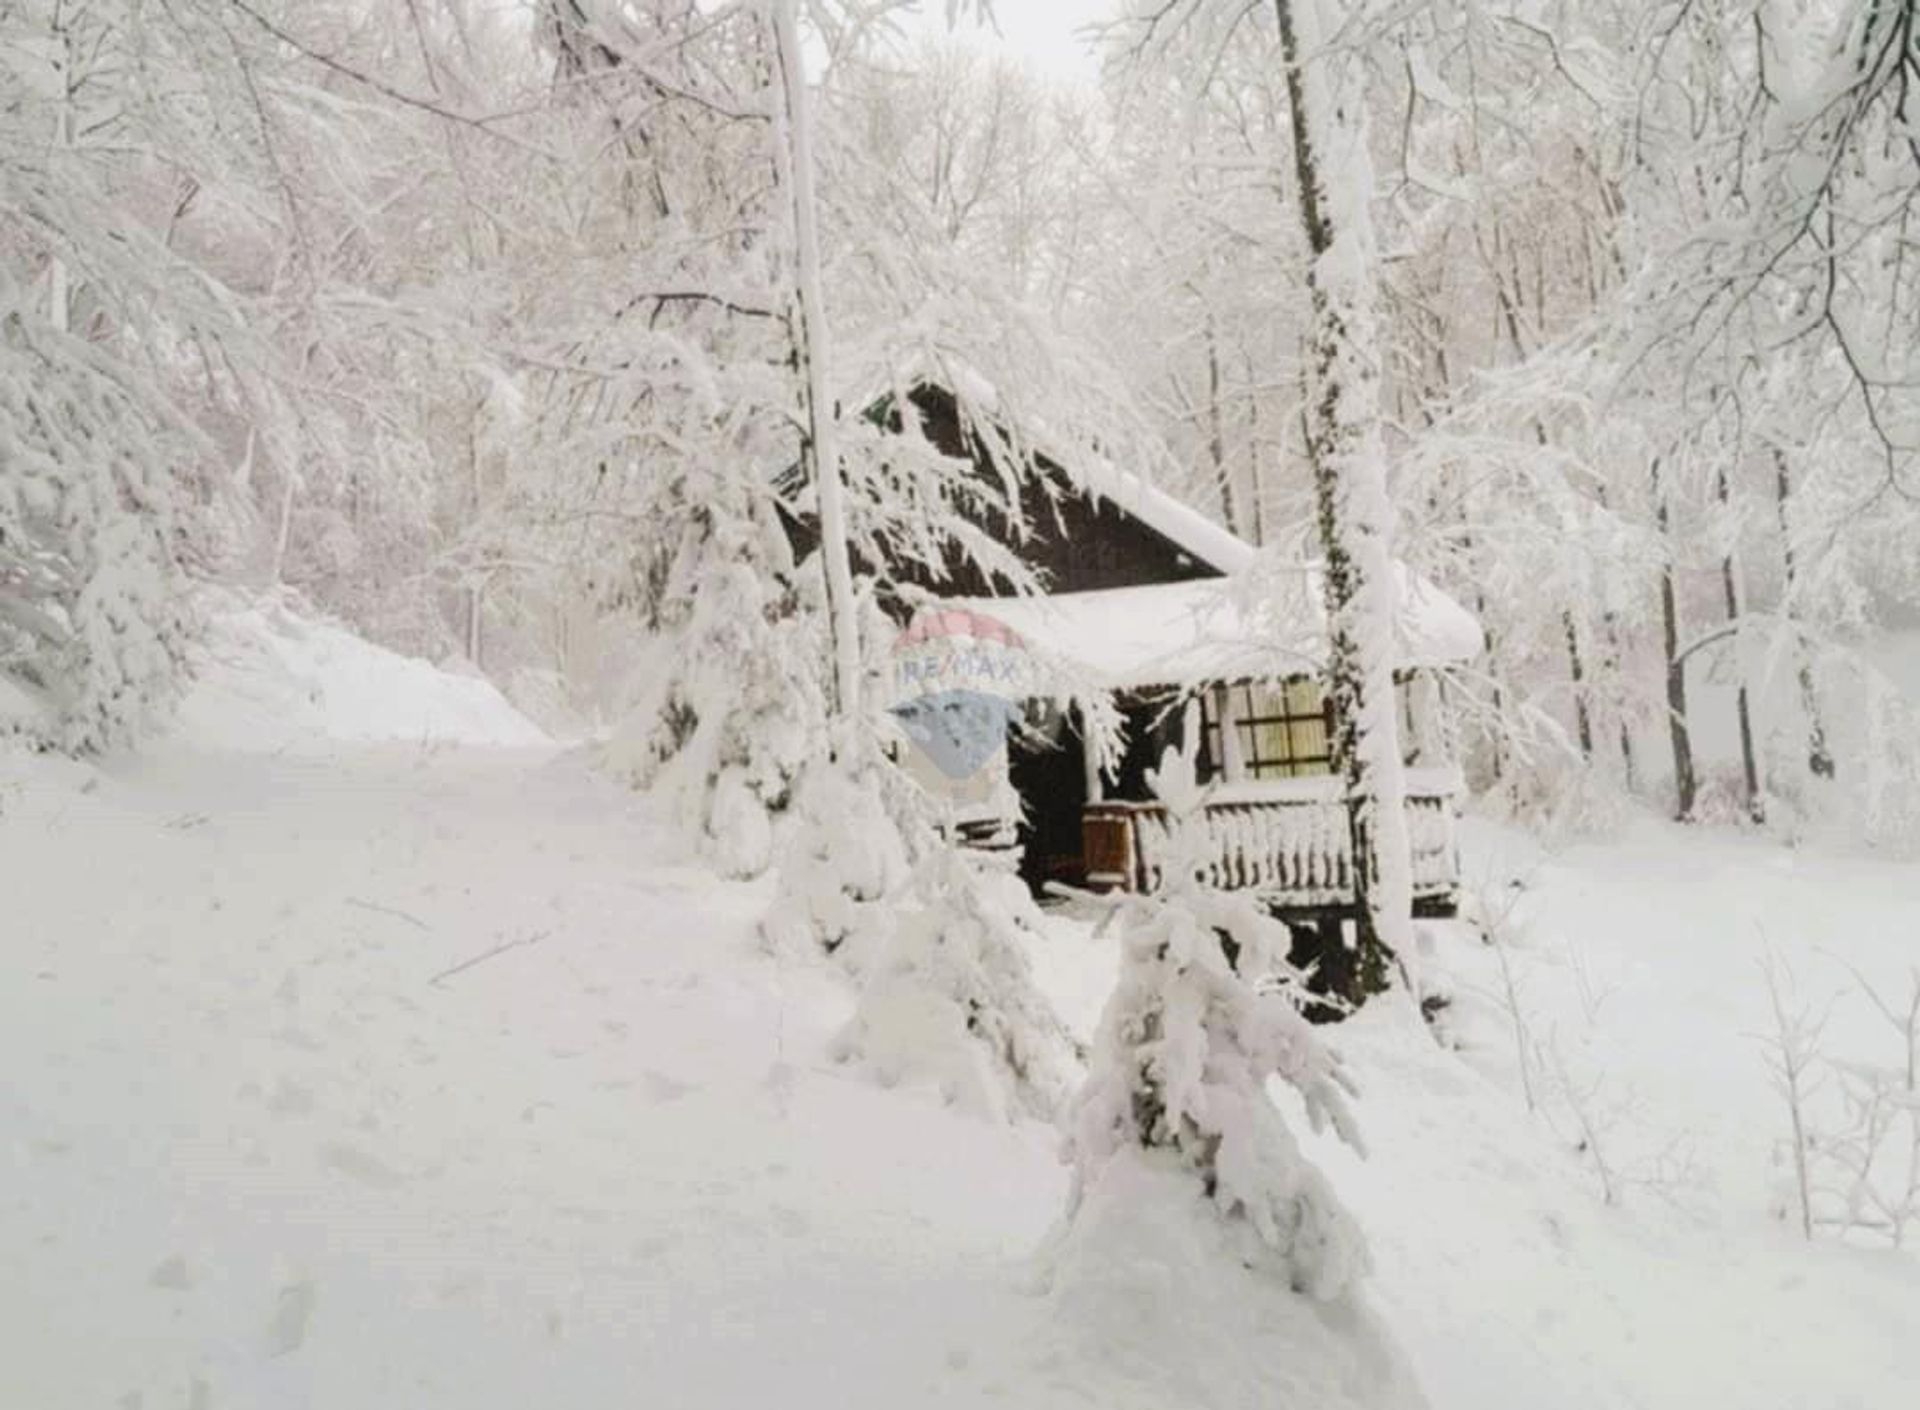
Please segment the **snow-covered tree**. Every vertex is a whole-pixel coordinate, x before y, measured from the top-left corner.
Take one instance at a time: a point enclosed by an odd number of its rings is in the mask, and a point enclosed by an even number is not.
[[[179,675],[184,626],[170,529],[180,454],[189,441],[149,384],[125,385],[111,362],[44,313],[44,291],[11,286],[0,292],[0,433],[6,464],[0,476],[0,688],[0,733],[20,731],[36,743],[69,750],[95,750],[124,742],[163,701]]]
[[[1334,759],[1345,781],[1359,907],[1355,999],[1385,987],[1391,957],[1411,961],[1411,865],[1393,681],[1397,587],[1393,567],[1394,506],[1390,500],[1381,404],[1385,344],[1377,315],[1378,294],[1364,72],[1353,52],[1363,34],[1359,16],[1316,0],[1275,0],[1274,60],[1284,73],[1295,212],[1304,246],[1308,323],[1304,341],[1304,451],[1312,479],[1316,539],[1329,626],[1328,686],[1335,720]],[[1200,51],[1231,42],[1248,22],[1243,8],[1192,5],[1141,7],[1136,25],[1149,43],[1164,22],[1187,23],[1211,39]]]
[[[1191,1176],[1231,1233],[1242,1261],[1297,1291],[1332,1300],[1347,1292],[1368,1267],[1364,1239],[1323,1176],[1305,1159],[1267,1087],[1274,1077],[1297,1090],[1313,1123],[1329,1125],[1356,1147],[1360,1141],[1347,1101],[1351,1088],[1338,1059],[1300,1012],[1304,991],[1287,962],[1290,933],[1246,895],[1209,890],[1198,878],[1208,853],[1191,758],[1171,751],[1152,781],[1171,818],[1162,889],[1123,901],[1113,922],[1123,956],[1120,977],[1102,1018],[1085,1085],[1074,1104],[1069,1127],[1074,1180],[1067,1221],[1097,1200],[1096,1187],[1132,1162],[1167,1163]]]
[[[884,932],[872,927],[850,941],[867,952],[859,958],[860,994],[854,1016],[835,1042],[839,1055],[873,1072],[886,1084],[921,1079],[934,1081],[949,1101],[997,1121],[1020,1115],[1047,1121],[1057,1120],[1079,1074],[1074,1042],[1034,981],[1028,954],[1042,921],[1021,880],[964,855],[943,841],[923,846],[920,863],[886,910]]]
[[[0,683],[0,731],[21,732],[40,745],[79,751],[109,747],[129,739],[180,676],[185,622],[177,581],[182,511],[212,451],[193,420],[194,363],[222,359],[248,338],[228,290],[172,248],[171,203],[181,199],[178,173],[206,150],[185,131],[177,115],[210,92],[195,28],[108,3],[14,6],[0,12],[0,78],[10,96],[0,107]],[[168,160],[159,155],[169,134],[183,141]]]
[[[1310,402],[1307,414],[1307,450],[1314,477],[1329,631],[1328,687],[1335,714],[1334,758],[1345,779],[1360,923],[1358,980],[1365,989],[1383,988],[1388,960],[1412,961],[1410,846],[1393,680],[1398,590],[1393,567],[1393,507],[1389,498],[1380,404],[1382,370],[1371,203],[1374,198],[1363,85],[1355,62],[1338,49],[1341,14],[1316,0],[1276,0],[1282,59],[1286,66],[1301,225],[1313,258],[1307,276],[1312,322],[1308,340]]]

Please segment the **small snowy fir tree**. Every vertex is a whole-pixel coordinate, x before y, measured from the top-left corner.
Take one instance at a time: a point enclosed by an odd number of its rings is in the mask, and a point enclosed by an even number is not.
[[[1025,936],[1039,927],[1039,914],[1016,877],[995,874],[939,833],[919,787],[873,747],[843,742],[860,730],[841,729],[842,746],[802,772],[787,825],[776,890],[760,929],[769,947],[788,955],[829,955],[861,985],[855,1014],[835,1041],[837,1057],[865,1067],[886,1085],[928,1080],[960,1108],[1000,1121],[1024,1115],[1052,1121],[1071,1092],[1081,1058],[1073,1039],[1033,980]]]
[[[1123,969],[1098,1031],[1088,1079],[1074,1106],[1069,1131],[1074,1180],[1066,1231],[1096,1204],[1099,1186],[1143,1161],[1188,1172],[1212,1204],[1246,1267],[1268,1271],[1292,1289],[1326,1301],[1340,1297],[1367,1269],[1363,1236],[1319,1171],[1305,1160],[1266,1086],[1276,1076],[1298,1090],[1316,1127],[1328,1122],[1351,1145],[1361,1144],[1346,1101],[1352,1088],[1336,1057],[1302,1016],[1293,994],[1286,928],[1244,896],[1210,889],[1198,880],[1206,843],[1196,820],[1201,800],[1190,755],[1170,750],[1151,782],[1170,812],[1169,851],[1161,890],[1124,900],[1119,916]]]
[[[776,529],[757,531],[744,519],[725,522],[717,511],[674,560],[654,615],[661,628],[635,673],[640,688],[606,754],[608,763],[636,783],[669,797],[722,873],[742,878],[760,875],[776,860],[778,823],[791,807],[806,760],[819,749],[826,711],[822,671],[824,629],[818,574],[795,573],[790,563],[777,562],[786,548]]]
[[[1079,1061],[1073,1040],[1033,980],[1024,934],[1038,927],[1038,914],[1021,881],[1010,875],[995,876],[951,845],[935,841],[916,870],[910,892],[894,910],[888,935],[868,966],[856,1013],[836,1042],[841,1058],[862,1063],[889,1085],[927,1076],[954,1105],[1000,1121],[1023,1115],[1055,1120],[1072,1089]]]
[[[763,937],[776,952],[802,954],[826,952],[859,969],[882,941],[892,920],[892,904],[903,892],[911,872],[905,843],[882,798],[889,764],[883,759],[865,757],[857,744],[816,758],[798,777],[774,898],[761,925]]]

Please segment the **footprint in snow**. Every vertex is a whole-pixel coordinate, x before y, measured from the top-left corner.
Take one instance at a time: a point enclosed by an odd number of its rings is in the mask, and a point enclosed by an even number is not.
[[[643,1078],[643,1095],[651,1104],[667,1104],[699,1089],[695,1086],[679,1081],[656,1071],[648,1071]]]
[[[284,1284],[279,1290],[272,1314],[261,1337],[237,1339],[214,1349],[204,1375],[194,1376],[186,1402],[187,1410],[267,1410],[313,1410],[312,1371],[297,1354],[307,1341],[318,1298],[314,1282],[304,1279]]]
[[[358,1148],[340,1143],[329,1143],[321,1147],[320,1156],[323,1164],[371,1187],[379,1189],[395,1189],[407,1183],[405,1175]]]
[[[309,1279],[284,1286],[280,1291],[274,1315],[268,1329],[267,1342],[269,1356],[284,1356],[296,1351],[304,1344],[317,1298],[316,1288]]]
[[[276,1116],[295,1116],[311,1114],[317,1108],[313,1093],[300,1083],[281,1077],[276,1082],[272,1093],[267,1101],[267,1109]]]

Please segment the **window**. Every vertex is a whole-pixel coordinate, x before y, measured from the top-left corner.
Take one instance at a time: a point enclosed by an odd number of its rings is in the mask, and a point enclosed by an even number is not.
[[[1321,680],[1303,677],[1283,682],[1243,682],[1203,689],[1201,750],[1198,764],[1202,780],[1220,779],[1228,774],[1221,730],[1222,705],[1237,739],[1241,778],[1256,780],[1330,775],[1333,771],[1332,757],[1334,713]],[[1415,677],[1403,674],[1396,679],[1396,697],[1404,762],[1412,766],[1422,761],[1425,708],[1414,698]]]
[[[1240,683],[1203,693],[1204,766],[1224,763],[1220,715],[1222,699],[1236,735],[1243,776],[1252,780],[1325,775],[1332,771],[1332,714],[1321,682],[1309,677],[1283,682]]]

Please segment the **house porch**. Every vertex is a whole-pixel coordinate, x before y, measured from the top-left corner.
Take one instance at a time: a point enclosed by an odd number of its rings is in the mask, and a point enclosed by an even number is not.
[[[1200,879],[1219,890],[1252,891],[1275,913],[1302,917],[1347,912],[1354,904],[1352,841],[1338,779],[1319,778],[1219,786],[1202,806],[1200,824],[1209,842]],[[1148,892],[1161,885],[1170,827],[1167,809],[1159,802],[1107,800],[1085,804],[1081,810],[1084,883],[1090,890]],[[1457,907],[1459,874],[1453,792],[1450,779],[1411,780],[1407,804],[1415,914],[1450,917]]]

